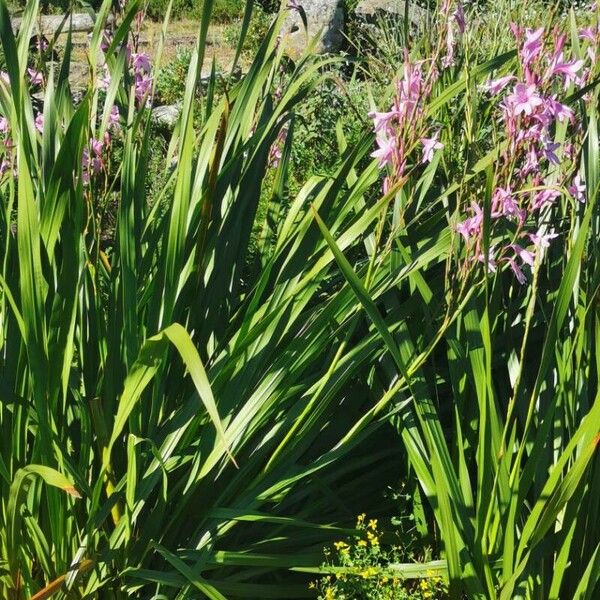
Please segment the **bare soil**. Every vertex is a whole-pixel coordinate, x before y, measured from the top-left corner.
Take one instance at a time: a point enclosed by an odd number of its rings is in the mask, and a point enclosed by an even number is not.
[[[214,57],[218,70],[226,71],[231,68],[236,50],[225,41],[225,33],[226,25],[216,24],[210,26],[207,38],[207,45],[203,67],[203,71],[209,71]],[[193,48],[198,34],[198,22],[190,20],[182,20],[171,23],[168,27],[161,62],[164,65],[174,58],[179,50]],[[86,53],[88,45],[88,33],[75,33],[73,37],[73,51],[70,81],[73,89],[84,87],[88,77],[89,71]],[[162,27],[161,23],[147,23],[142,31],[140,42],[140,51],[147,52],[153,59],[158,47]],[[66,41],[66,36],[60,36],[57,49],[60,55]]]

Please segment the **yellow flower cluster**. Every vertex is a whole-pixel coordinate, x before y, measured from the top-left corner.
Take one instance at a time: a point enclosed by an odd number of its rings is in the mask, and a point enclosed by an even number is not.
[[[375,567],[369,567],[360,572],[360,576],[364,579],[368,579],[376,575],[377,575],[378,571]]]
[[[419,584],[421,596],[424,600],[428,600],[434,598],[436,593],[440,588],[440,586],[443,586],[444,581],[441,577],[431,576],[432,574],[427,573],[430,577],[426,579],[422,579]]]
[[[368,541],[370,542],[372,546],[378,546],[379,544],[379,539],[377,534],[370,531],[368,531],[367,534]]]
[[[325,589],[324,598],[326,600],[335,600],[335,595],[334,590],[332,587],[328,587]]]

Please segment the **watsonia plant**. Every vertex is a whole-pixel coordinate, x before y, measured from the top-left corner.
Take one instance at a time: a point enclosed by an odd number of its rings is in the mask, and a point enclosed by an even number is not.
[[[12,599],[62,597],[301,597],[308,595],[307,576],[280,571],[320,564],[322,540],[345,533],[337,525],[351,523],[358,507],[380,502],[371,492],[390,478],[398,450],[369,443],[388,424],[385,415],[368,415],[369,426],[353,429],[370,403],[369,371],[386,350],[375,331],[366,327],[359,301],[334,271],[334,256],[314,223],[315,213],[338,238],[340,249],[362,254],[390,198],[366,207],[363,195],[379,177],[375,163],[359,174],[353,169],[370,150],[370,137],[344,153],[332,178],[311,178],[296,199],[286,199],[286,179],[293,133],[293,110],[319,78],[319,63],[301,61],[283,89],[275,94],[282,53],[275,23],[244,78],[217,98],[214,74],[201,99],[196,97],[212,2],[205,2],[180,114],[164,165],[165,186],[152,204],[147,199],[151,126],[152,67],[135,47],[137,3],[127,5],[110,36],[103,31],[111,3],[107,0],[100,10],[89,48],[90,82],[81,99],[74,103],[68,81],[72,44],[69,33],[61,63],[31,68],[30,40],[38,12],[38,2],[29,2],[15,39],[5,3],[0,2],[0,34],[7,72],[0,82],[0,108],[6,123],[4,154],[7,166],[1,178],[0,371],[0,596]],[[267,198],[261,184],[272,160],[272,144],[281,144],[272,193]],[[433,247],[418,260],[419,269],[444,259],[444,247]],[[390,284],[384,270],[369,276],[374,295]],[[256,223],[259,202],[267,202],[264,223]],[[104,230],[106,211],[114,213],[115,228]],[[256,265],[248,264],[251,244]]]
[[[398,264],[414,265],[427,252],[429,239],[423,230],[438,221],[448,237],[448,263],[432,277],[417,266],[405,282],[381,297],[369,290],[321,225],[341,269],[389,350],[375,378],[384,393],[374,411],[395,402],[397,429],[435,520],[429,523],[417,501],[414,518],[423,535],[441,535],[452,598],[596,598],[600,561],[598,444],[600,439],[598,292],[600,281],[597,245],[600,221],[597,203],[599,181],[597,64],[598,24],[580,28],[572,13],[569,31],[513,28],[518,52],[495,58],[497,68],[507,63],[511,70],[488,82],[462,52],[442,52],[435,56],[407,55],[390,110],[372,113],[378,146],[373,155],[386,170],[384,190],[395,190],[391,245]],[[443,146],[454,148],[464,143],[464,175],[445,170]],[[450,118],[444,119],[445,103],[460,90],[465,92]],[[464,28],[462,12],[445,10]],[[448,82],[448,66],[459,74],[459,81]],[[421,162],[429,163],[420,180]]]

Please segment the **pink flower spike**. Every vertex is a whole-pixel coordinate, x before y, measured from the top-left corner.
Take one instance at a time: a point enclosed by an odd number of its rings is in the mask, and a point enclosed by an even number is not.
[[[515,86],[512,94],[507,97],[507,102],[512,109],[513,116],[517,116],[521,113],[530,116],[537,108],[543,104],[543,101],[537,93],[535,85],[528,85],[521,83],[515,84]]]
[[[434,151],[440,149],[444,148],[444,144],[438,141],[439,131],[434,134],[433,138],[421,138],[420,141],[423,146],[423,150],[422,161],[423,164],[431,162],[433,158]]]
[[[456,22],[460,33],[463,34],[466,28],[466,23],[464,9],[463,5],[461,0],[457,0],[457,5],[455,10],[453,16]]]
[[[586,185],[582,182],[581,177],[578,173],[574,178],[572,184],[568,187],[568,191],[572,197],[581,203],[585,203],[586,199]]]
[[[396,149],[396,139],[393,137],[389,137],[382,135],[378,135],[377,138],[378,149],[371,154],[371,157],[379,160],[379,167],[383,169],[386,165],[391,164],[394,152]]]
[[[480,86],[480,89],[489,93],[492,95],[496,95],[506,87],[512,80],[516,79],[516,76],[512,75],[506,75],[508,76],[501,77],[495,80],[489,80]]]
[[[34,124],[36,129],[40,134],[43,134],[44,122],[44,117],[43,113],[41,113],[36,116]]]

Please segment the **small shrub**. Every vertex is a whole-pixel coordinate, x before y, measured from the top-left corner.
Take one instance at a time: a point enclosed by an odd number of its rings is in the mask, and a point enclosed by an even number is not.
[[[408,581],[403,579],[393,565],[407,560],[413,561],[418,558],[403,545],[384,546],[383,534],[376,519],[367,519],[365,514],[360,514],[357,519],[356,528],[357,532],[354,536],[335,542],[332,549],[325,549],[326,562],[324,568],[336,568],[335,575],[328,575],[310,584],[311,589],[317,589],[319,600],[429,600],[447,598],[447,583],[433,571],[425,579]]]
[[[243,13],[245,4],[245,0],[215,0],[213,5],[212,14],[212,18],[214,22],[227,22],[232,21],[240,17]],[[203,0],[173,0],[171,17],[176,19],[186,17],[193,18],[197,18],[202,14],[203,6]],[[148,4],[147,11],[148,16],[153,19],[162,20],[166,12],[170,0],[150,0]]]
[[[243,53],[245,57],[250,58],[254,56],[266,36],[273,19],[273,15],[259,6],[254,6],[251,22],[244,43]],[[241,25],[242,21],[240,19],[229,24],[225,31],[225,40],[231,47],[236,48],[241,34]]]
[[[182,98],[185,88],[186,78],[191,58],[191,51],[188,49],[178,49],[175,58],[164,66],[159,72],[155,89],[157,104],[174,104]]]

